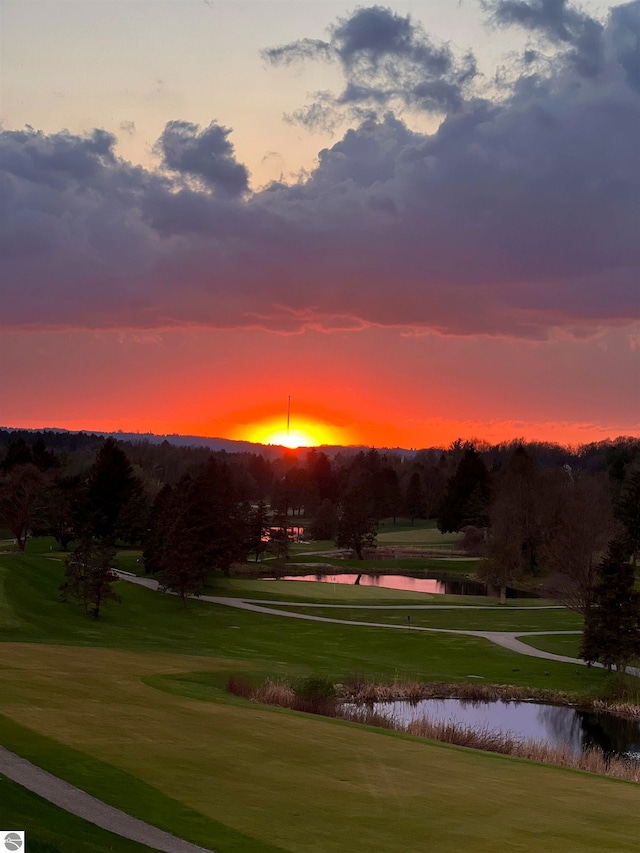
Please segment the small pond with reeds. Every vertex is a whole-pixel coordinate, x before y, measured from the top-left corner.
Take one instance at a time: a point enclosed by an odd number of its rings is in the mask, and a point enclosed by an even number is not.
[[[622,718],[606,712],[585,711],[577,708],[522,701],[475,701],[450,699],[425,699],[414,702],[404,701],[392,701],[376,702],[369,706],[377,713],[393,718],[405,725],[425,717],[434,723],[451,723],[464,728],[506,733],[517,739],[539,741],[552,748],[566,747],[576,754],[590,747],[598,747],[606,753],[612,753],[640,760],[640,720]]]

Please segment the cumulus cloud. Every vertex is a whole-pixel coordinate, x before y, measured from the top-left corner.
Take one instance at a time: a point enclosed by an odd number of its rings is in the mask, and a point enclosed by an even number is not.
[[[199,126],[185,121],[170,121],[165,127],[155,147],[161,155],[164,167],[185,176],[200,180],[206,187],[226,193],[233,196],[240,195],[248,190],[248,171],[244,165],[236,161],[233,146],[228,138],[231,131],[213,122],[203,131]]]
[[[491,11],[493,22],[499,26],[519,25],[528,30],[541,35],[553,43],[564,45],[569,48],[569,58],[579,72],[588,77],[598,74],[602,69],[604,58],[603,25],[566,0],[485,0],[483,5]]]
[[[47,135],[31,129],[0,132],[0,249],[2,261],[2,323],[16,327],[162,327],[200,325],[218,328],[256,327],[292,333],[308,326],[333,331],[376,325],[460,335],[481,334],[543,338],[554,326],[584,331],[638,319],[640,176],[637,141],[640,137],[640,1],[615,8],[602,32],[602,64],[597,74],[586,74],[571,52],[561,48],[545,74],[526,72],[501,100],[474,98],[452,104],[436,133],[417,133],[390,110],[369,115],[319,155],[318,166],[296,184],[276,183],[250,195],[246,168],[236,160],[228,129],[214,123],[204,129],[184,121],[168,122],[157,144],[161,169],[138,168],[116,157],[114,137],[98,129],[84,136],[62,133]],[[328,47],[372,89],[378,89],[389,57],[410,55],[413,68],[425,42],[411,21],[374,6],[334,25]],[[296,50],[318,51],[317,45],[296,43]],[[407,78],[408,104],[417,81]]]
[[[327,92],[319,93],[312,105],[294,116],[307,126],[312,126],[316,117],[326,126],[328,109],[350,108],[352,112],[365,111],[378,111],[394,105],[400,105],[427,112],[447,112],[461,109],[470,86],[477,73],[476,62],[471,53],[458,60],[447,44],[435,45],[422,27],[407,16],[402,16],[385,7],[358,8],[349,18],[342,18],[330,28],[328,41],[304,39],[263,51],[263,56],[274,65],[317,59],[338,63],[345,78],[345,87],[338,96],[330,96]]]

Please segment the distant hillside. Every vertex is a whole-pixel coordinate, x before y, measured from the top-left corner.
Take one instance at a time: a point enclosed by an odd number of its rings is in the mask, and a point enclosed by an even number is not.
[[[97,430],[72,431],[56,427],[44,427],[40,429],[26,429],[19,427],[1,426],[0,430],[16,434],[49,433],[72,435],[82,435],[104,437],[112,437],[119,441],[135,443],[140,442],[146,442],[150,444],[161,444],[165,441],[175,446],[204,448],[214,451],[222,451],[230,453],[259,453],[265,457],[280,455],[284,448],[276,445],[266,445],[217,437],[208,437],[172,434],[162,435],[151,433],[135,433],[119,431],[108,432]],[[369,449],[365,446],[336,446],[322,446],[323,452],[332,457],[341,452],[354,452]],[[413,456],[413,451],[397,448],[392,449],[403,455]]]

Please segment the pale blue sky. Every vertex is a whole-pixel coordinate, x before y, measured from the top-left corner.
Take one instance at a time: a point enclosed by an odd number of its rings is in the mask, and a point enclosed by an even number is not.
[[[29,124],[48,133],[65,128],[76,134],[98,126],[118,135],[120,155],[148,166],[152,161],[151,148],[167,121],[181,119],[207,126],[213,119],[234,130],[232,138],[239,159],[249,167],[253,186],[312,167],[318,151],[332,142],[330,135],[311,133],[282,121],[283,114],[301,108],[312,91],[339,88],[339,70],[322,62],[279,68],[268,67],[260,55],[261,49],[303,38],[324,38],[327,26],[359,5],[331,0],[152,0],[3,0],[1,42],[2,81],[0,121],[5,129],[17,129]],[[526,43],[524,34],[515,29],[491,31],[484,25],[479,0],[416,0],[388,4],[397,12],[412,15],[436,41],[447,41],[461,53],[472,47],[487,83],[510,51]],[[581,7],[602,17],[612,4],[588,0]],[[406,116],[409,125],[429,130],[428,120]]]

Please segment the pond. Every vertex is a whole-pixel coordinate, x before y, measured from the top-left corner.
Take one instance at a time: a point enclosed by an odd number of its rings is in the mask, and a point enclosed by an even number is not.
[[[463,727],[505,732],[517,738],[540,741],[552,747],[565,746],[577,754],[587,747],[596,746],[608,753],[615,753],[640,760],[640,721],[625,719],[609,714],[532,702],[478,701],[451,699],[424,699],[414,703],[403,701],[373,703],[374,711],[396,719],[404,724],[426,716],[431,722],[452,722]]]
[[[499,592],[497,589],[479,582],[456,579],[445,579],[441,577],[428,577],[424,575],[417,577],[408,575],[352,573],[348,574],[320,572],[315,574],[278,576],[278,580],[305,581],[366,586],[388,589],[393,589],[421,593],[461,595],[482,596],[498,596]],[[520,597],[532,597],[532,594],[508,589],[507,598]],[[277,579],[272,576],[264,579]]]

